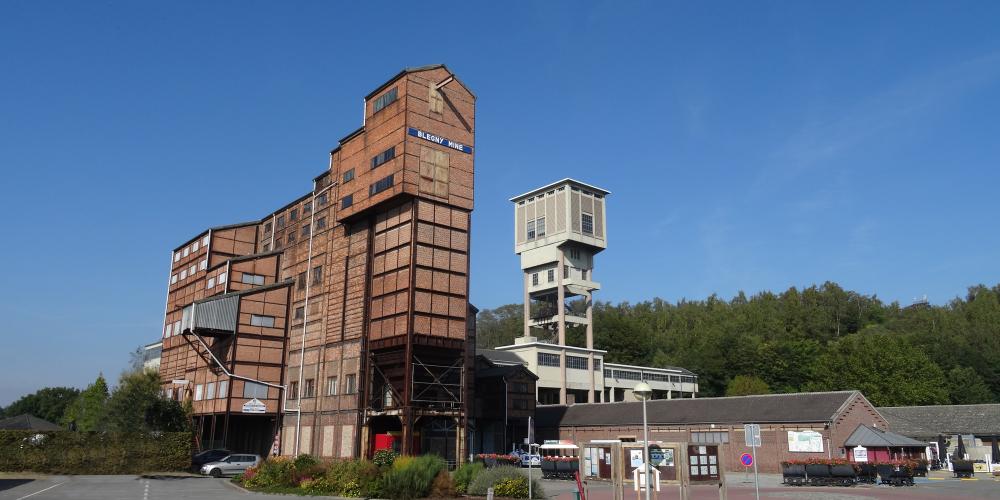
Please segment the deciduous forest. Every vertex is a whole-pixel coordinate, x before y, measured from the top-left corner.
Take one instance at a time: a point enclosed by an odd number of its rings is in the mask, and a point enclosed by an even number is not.
[[[659,367],[680,366],[699,374],[700,396],[712,396],[859,389],[877,406],[987,403],[996,402],[1000,393],[1000,286],[971,286],[966,294],[944,305],[883,303],[878,297],[845,290],[832,281],[800,290],[793,287],[780,293],[764,292],[748,297],[742,292],[727,301],[714,295],[702,300],[672,303],[659,299],[634,304],[594,302],[595,348],[607,350],[606,361]],[[522,305],[512,304],[480,312],[477,319],[478,348],[510,344],[523,330]],[[567,332],[567,343],[584,346],[583,332],[573,328]],[[540,330],[532,333],[543,339],[550,333]]]

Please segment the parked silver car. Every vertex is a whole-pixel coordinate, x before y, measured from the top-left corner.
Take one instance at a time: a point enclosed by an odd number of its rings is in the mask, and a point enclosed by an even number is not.
[[[235,475],[243,473],[248,468],[256,465],[261,462],[261,456],[250,454],[232,454],[220,460],[208,463],[203,465],[199,471],[203,474],[218,478],[227,475]]]

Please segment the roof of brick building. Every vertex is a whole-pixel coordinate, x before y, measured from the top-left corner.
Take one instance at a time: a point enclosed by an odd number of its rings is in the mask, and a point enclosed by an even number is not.
[[[648,422],[652,425],[700,424],[789,423],[832,422],[854,398],[862,395],[857,391],[838,391],[834,392],[820,392],[689,399],[655,400],[647,402]],[[586,404],[538,406],[536,410],[537,425],[541,428],[555,428],[561,426],[587,426],[642,425],[642,404],[638,402],[615,402]]]
[[[941,435],[965,434],[984,435],[1000,434],[1000,404],[973,404],[971,405],[949,405],[894,407],[881,407],[877,409],[884,417],[892,430],[906,436],[917,438],[931,438]]]

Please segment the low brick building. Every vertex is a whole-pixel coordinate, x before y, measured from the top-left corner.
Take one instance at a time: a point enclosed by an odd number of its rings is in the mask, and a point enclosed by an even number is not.
[[[690,399],[656,400],[647,402],[650,441],[718,444],[725,470],[743,472],[739,457],[750,450],[745,444],[744,423],[761,424],[762,445],[757,451],[757,461],[760,472],[778,473],[781,461],[814,458],[846,458],[845,442],[860,424],[886,429],[886,421],[866,398],[858,391],[806,393]],[[539,406],[536,410],[538,439],[567,439],[580,444],[594,440],[643,441],[642,402],[620,402],[609,404],[579,404],[567,406]]]

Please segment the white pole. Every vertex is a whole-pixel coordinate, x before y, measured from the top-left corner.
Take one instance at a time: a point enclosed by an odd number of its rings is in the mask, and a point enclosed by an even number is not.
[[[645,499],[650,500],[651,495],[650,492],[651,482],[649,460],[649,444],[648,429],[646,407],[646,399],[644,398],[642,403],[643,411],[643,420],[644,442],[643,450],[644,460],[644,470],[646,486],[645,493]]]
[[[759,485],[758,470],[756,456],[756,436],[752,436],[752,448],[751,446],[752,454],[753,464],[755,480],[755,496],[756,500],[760,500],[759,491]]]

